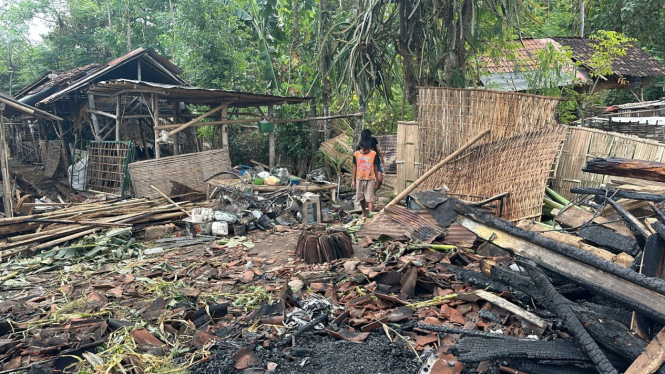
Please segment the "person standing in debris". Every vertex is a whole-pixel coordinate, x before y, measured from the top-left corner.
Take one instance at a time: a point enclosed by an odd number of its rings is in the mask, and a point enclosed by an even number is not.
[[[354,164],[352,176],[351,188],[356,188],[356,201],[360,203],[363,217],[367,217],[368,213],[365,206],[372,212],[374,207],[374,202],[376,199],[377,182],[376,178],[378,171],[379,158],[376,152],[370,149],[372,143],[370,138],[365,137],[360,140],[360,150],[355,152],[353,158],[353,164]]]
[[[383,180],[383,171],[381,159],[381,155],[379,147],[377,138],[372,136],[370,129],[363,129],[361,132],[361,138],[370,138],[371,143],[371,147],[370,147],[372,151],[376,152],[378,160],[378,171],[376,175],[376,187],[377,191],[382,184]],[[356,151],[360,151],[360,145],[357,145]]]

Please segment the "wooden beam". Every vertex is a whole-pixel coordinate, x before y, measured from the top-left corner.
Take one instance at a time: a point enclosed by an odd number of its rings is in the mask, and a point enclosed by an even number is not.
[[[152,102],[153,119],[154,133],[154,145],[155,159],[161,158],[160,157],[159,134],[159,130],[157,129],[159,122],[159,111],[158,94],[154,93],[151,94]]]
[[[598,158],[587,161],[586,167],[581,171],[592,173],[635,178],[659,182],[665,182],[665,163],[630,159],[618,158]]]
[[[173,124],[179,124],[179,101],[174,99],[173,103],[174,109],[173,120]],[[179,143],[179,137],[180,136],[176,135],[173,140],[173,153],[174,155],[178,155],[180,154]]]
[[[269,165],[271,168],[275,166],[276,161],[275,148],[275,133],[273,128],[273,131],[269,133]],[[268,109],[268,120],[272,122],[274,115],[274,106],[269,104]]]
[[[625,374],[651,374],[657,371],[665,361],[665,328],[663,328],[649,344],[644,351],[631,365],[625,372]]]
[[[206,118],[224,108],[228,108],[229,104],[236,100],[227,102],[220,105],[207,112],[180,126],[169,132],[169,136],[172,136],[176,134],[201,120]]]
[[[221,134],[221,138],[222,148],[228,150],[229,148],[228,130],[228,126],[229,125],[226,124],[222,125]],[[221,121],[227,121],[228,119],[228,106],[221,109]]]
[[[101,111],[91,109],[87,109],[87,112],[92,114],[99,115],[110,118],[115,120],[117,119],[116,115],[109,113]]]
[[[216,121],[204,122],[200,122],[190,125],[189,128],[204,126],[223,125],[234,124],[257,123],[262,120],[248,119],[239,119],[237,120],[229,120],[221,121],[223,120]],[[182,125],[179,124],[177,125],[163,125],[157,126],[157,129],[162,130],[166,130],[176,128]]]
[[[121,118],[120,109],[120,96],[117,96],[116,98],[115,113],[116,111],[115,118],[116,122],[115,131],[115,139],[116,141],[120,141],[120,128],[122,120]]]
[[[665,322],[665,316],[662,311],[665,310],[665,295],[662,294],[599,269],[512,235],[501,230],[490,227],[473,219],[460,215],[457,220],[462,226],[476,234],[480,239],[489,240],[493,244],[510,251],[514,254],[534,261],[545,268],[554,272],[560,274],[574,282],[584,286],[593,287],[594,291],[606,297],[626,303],[630,302],[632,306],[636,307],[661,323]]]
[[[11,182],[8,161],[8,147],[6,141],[6,134],[4,122],[4,117],[5,103],[0,103],[0,147],[2,148],[0,151],[0,164],[3,183],[3,202],[5,217],[13,217],[13,203],[11,189]]]
[[[311,117],[295,119],[277,120],[273,121],[277,124],[282,123],[300,122],[304,122],[320,120],[325,120],[345,118],[362,117],[364,113],[354,113],[352,114],[347,114],[335,115],[320,117]]]
[[[93,124],[93,129],[95,140],[99,140],[100,138],[100,129],[98,119],[95,112],[90,112]],[[96,111],[94,96],[92,93],[88,93],[89,110]]]

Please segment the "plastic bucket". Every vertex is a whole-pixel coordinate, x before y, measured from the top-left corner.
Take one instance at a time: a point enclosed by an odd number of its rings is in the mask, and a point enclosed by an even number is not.
[[[212,224],[211,231],[212,235],[221,236],[227,236],[228,234],[228,223],[226,222],[213,222]]]
[[[240,225],[235,225],[233,226],[234,230],[234,235],[237,236],[242,236],[246,235],[246,226],[243,224],[238,224]]]

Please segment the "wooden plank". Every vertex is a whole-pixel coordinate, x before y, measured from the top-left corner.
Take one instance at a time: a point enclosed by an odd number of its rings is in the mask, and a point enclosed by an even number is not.
[[[548,325],[547,321],[533,314],[514,304],[507,301],[501,297],[490,292],[482,290],[476,290],[474,294],[485,300],[501,308],[506,310],[523,319],[541,328],[546,328]]]
[[[490,240],[493,244],[510,251],[519,256],[533,260],[550,270],[563,275],[575,282],[592,286],[596,289],[605,291],[605,296],[615,295],[623,299],[639,304],[645,311],[649,311],[656,315],[662,315],[662,311],[665,310],[665,295],[627,281],[589,265],[579,262],[565,256],[493,228],[460,215],[457,220],[460,224],[483,239]]]
[[[663,328],[649,344],[644,351],[631,365],[625,372],[625,374],[651,374],[657,371],[665,361],[665,328]]]

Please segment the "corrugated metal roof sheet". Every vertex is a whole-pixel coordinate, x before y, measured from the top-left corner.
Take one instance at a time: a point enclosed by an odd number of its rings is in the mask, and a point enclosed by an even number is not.
[[[402,224],[392,219],[388,214],[380,213],[373,218],[369,223],[365,224],[361,230],[357,233],[358,237],[364,238],[368,236],[375,240],[379,239],[382,236],[387,236],[396,240],[410,240],[409,236],[409,228]],[[419,217],[420,223],[444,232],[446,231],[442,228],[441,228],[431,214],[425,210],[408,210],[408,212]],[[407,209],[400,207],[398,207],[405,210]]]

